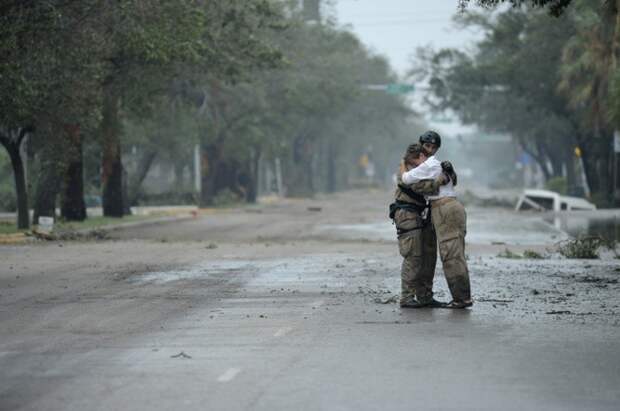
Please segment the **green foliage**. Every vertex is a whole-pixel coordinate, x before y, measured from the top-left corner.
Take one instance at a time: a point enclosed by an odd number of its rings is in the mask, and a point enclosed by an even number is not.
[[[550,14],[557,17],[563,14],[566,9],[572,2],[572,0],[500,0],[475,0],[475,3],[480,6],[491,8],[497,7],[499,4],[510,3],[512,7],[520,7],[525,3],[535,7],[547,8]],[[459,0],[460,9],[465,9],[472,0]]]
[[[243,199],[240,196],[229,189],[223,189],[214,197],[213,205],[217,207],[224,207],[233,205],[241,203]]]
[[[565,257],[571,259],[595,259],[599,258],[599,248],[604,245],[604,241],[601,237],[595,236],[581,236],[577,238],[563,241],[558,246],[558,252]]]
[[[608,115],[610,119],[616,128],[620,128],[620,67],[615,69],[615,71],[610,82],[609,100]]]
[[[523,253],[523,258],[528,259],[542,259],[545,257],[539,253],[535,251],[531,250],[525,250]]]
[[[461,27],[476,27],[484,36],[471,53],[451,49],[435,51],[426,49],[419,52],[420,62],[411,75],[428,79],[433,91],[427,101],[436,111],[453,110],[464,123],[477,125],[484,130],[509,134],[517,144],[537,162],[547,179],[568,171],[567,184],[573,187],[578,180],[573,174],[575,158],[573,152],[576,146],[580,147],[587,181],[593,196],[602,198],[606,204],[611,204],[612,178],[608,152],[614,128],[620,117],[620,81],[616,76],[620,29],[617,25],[617,12],[611,2],[577,0],[562,2],[510,2],[515,6],[496,13],[465,12],[455,19]],[[535,7],[549,6],[556,18]],[[481,1],[485,5],[493,7],[506,1]]]
[[[524,257],[523,256],[510,250],[507,248],[502,252],[501,252],[496,256],[500,258],[515,259],[521,259]]]
[[[16,211],[17,206],[15,194],[14,182],[11,173],[12,171],[8,156],[0,152],[0,211],[8,212],[12,212]]]
[[[565,177],[555,177],[548,180],[545,184],[545,188],[548,190],[553,191],[559,194],[563,195],[567,195],[568,187],[567,182]]]
[[[262,0],[165,1],[122,0],[114,2],[53,0],[44,2],[11,2],[4,6],[0,22],[0,95],[0,126],[14,127],[35,126],[33,143],[38,163],[65,161],[67,147],[61,138],[67,125],[78,125],[84,138],[86,191],[93,196],[100,182],[100,151],[111,152],[117,142],[109,136],[118,133],[124,153],[153,154],[160,161],[185,166],[191,163],[195,143],[213,149],[217,155],[203,172],[214,173],[223,163],[232,174],[237,170],[256,179],[257,162],[281,159],[289,188],[304,185],[296,179],[301,166],[314,167],[319,184],[307,183],[312,190],[346,186],[348,175],[356,173],[357,158],[372,145],[373,159],[381,173],[396,165],[401,150],[420,129],[403,97],[363,89],[364,84],[398,83],[386,60],[369,52],[355,35],[329,24],[307,24],[289,2]],[[124,168],[130,172],[128,188],[138,194],[142,175],[140,169],[126,161]],[[39,159],[47,153],[55,153],[53,159]]]
[[[507,248],[496,256],[500,258],[513,259],[544,259],[543,255],[533,250],[524,250],[523,254],[516,253]]]
[[[563,153],[555,148],[564,144],[564,136],[575,135],[574,119],[567,109],[565,98],[556,91],[559,77],[557,68],[560,64],[563,44],[574,30],[571,20],[566,16],[556,19],[541,13],[530,12],[516,9],[493,16],[483,13],[466,13],[456,18],[460,27],[475,27],[483,31],[484,35],[473,55],[450,49],[437,51],[419,50],[420,64],[412,73],[415,77],[427,77],[434,93],[427,101],[436,111],[454,110],[464,123],[475,124],[489,131],[509,134],[546,169],[548,163],[556,165],[561,159]]]

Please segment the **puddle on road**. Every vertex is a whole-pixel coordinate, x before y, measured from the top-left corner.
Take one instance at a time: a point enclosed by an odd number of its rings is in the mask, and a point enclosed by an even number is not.
[[[310,281],[314,287],[317,283],[329,283],[331,287],[343,287],[345,282],[334,278],[334,271],[341,270],[346,270],[346,265],[342,262],[348,257],[341,255],[332,255],[325,254],[273,260],[216,260],[177,270],[149,272],[129,278],[128,281],[134,283],[147,283],[160,285],[176,281],[193,280],[203,280],[215,277],[245,273],[254,274],[255,278],[250,281],[249,286],[279,287],[289,285],[300,285],[302,281]]]
[[[544,220],[541,215],[521,214],[505,210],[473,208],[468,211],[468,228],[467,239],[468,243],[483,244],[503,243],[515,245],[550,245],[567,238],[568,234],[560,228]],[[396,241],[395,226],[387,219],[383,222],[342,225],[326,225],[318,227],[318,234],[325,235],[345,240]]]
[[[609,241],[620,241],[620,212],[608,211],[610,212],[601,211],[601,215],[598,216],[591,212],[577,212],[544,217],[546,222],[574,237],[583,236],[600,236]]]
[[[177,270],[149,272],[139,275],[130,277],[127,282],[136,283],[141,283],[164,284],[175,281],[202,279],[206,279],[218,275],[232,274],[244,271],[250,271],[253,267],[255,262],[247,261],[231,261],[222,260],[200,264],[195,266]]]
[[[620,325],[617,314],[620,309],[620,262],[600,260],[589,261],[556,259],[536,260],[514,260],[492,257],[475,257],[469,261],[473,295],[477,302],[471,312],[478,316],[499,316],[526,321],[556,321],[561,318],[570,321]],[[306,293],[320,294],[339,306],[347,297],[346,304],[360,304],[361,312],[398,312],[397,303],[400,287],[400,260],[391,253],[381,253],[368,258],[362,255],[324,253],[297,257],[257,260],[214,260],[181,270],[153,272],[135,276],[128,280],[134,283],[162,285],[178,281],[188,281],[190,287],[200,287],[200,280],[217,279],[245,280],[240,298],[272,296],[285,296],[291,300]],[[450,296],[445,279],[438,264],[434,287],[436,298],[447,302]]]

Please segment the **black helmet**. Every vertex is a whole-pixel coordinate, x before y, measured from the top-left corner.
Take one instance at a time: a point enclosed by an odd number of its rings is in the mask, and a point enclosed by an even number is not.
[[[438,148],[441,147],[441,138],[439,134],[434,131],[429,130],[422,134],[419,138],[419,140],[420,144],[429,143],[436,145]]]

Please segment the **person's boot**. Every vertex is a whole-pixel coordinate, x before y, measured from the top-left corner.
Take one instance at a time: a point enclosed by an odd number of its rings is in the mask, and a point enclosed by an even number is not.
[[[430,301],[426,302],[427,306],[431,308],[444,308],[447,304],[447,303],[436,300],[433,298],[431,298]]]
[[[415,297],[411,296],[405,298],[400,301],[400,307],[403,308],[422,308],[427,306],[429,305],[418,301]]]
[[[446,303],[441,302],[431,297],[430,299],[417,299],[414,297],[408,297],[402,300],[401,300],[400,304],[401,308],[425,308],[423,307],[432,308],[444,308],[446,305]]]
[[[469,300],[461,301],[452,301],[449,303],[444,305],[443,308],[454,309],[464,309],[473,306],[473,302],[470,298]]]

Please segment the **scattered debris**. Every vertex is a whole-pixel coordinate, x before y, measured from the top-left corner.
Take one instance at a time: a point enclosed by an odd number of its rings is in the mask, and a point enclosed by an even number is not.
[[[572,314],[572,312],[568,310],[557,310],[552,311],[549,311],[545,313],[548,314],[554,314],[561,315],[568,314]]]
[[[173,355],[169,358],[184,358],[189,359],[193,358],[191,356],[187,354],[182,351],[181,352],[175,355]]]
[[[389,304],[398,303],[399,299],[399,295],[391,295],[393,296],[385,297],[376,297],[374,300],[375,303],[380,304]]]
[[[214,243],[210,243],[204,248],[209,249],[217,249],[218,247],[218,245]]]
[[[607,279],[599,277],[591,276],[590,277],[589,275],[576,280],[578,281],[576,282],[583,283],[604,284],[616,284],[618,283],[618,279]]]
[[[322,207],[311,206],[306,208],[308,209],[306,210],[314,212],[318,212],[322,211]]]
[[[105,240],[109,238],[109,231],[102,229],[94,229],[86,232],[81,231],[67,230],[61,231],[61,230],[50,232],[45,232],[34,230],[26,234],[41,240],[50,241],[72,241],[95,240]]]
[[[476,302],[482,302],[501,303],[510,303],[514,302],[514,300],[504,299],[483,298],[480,298],[476,299]]]

